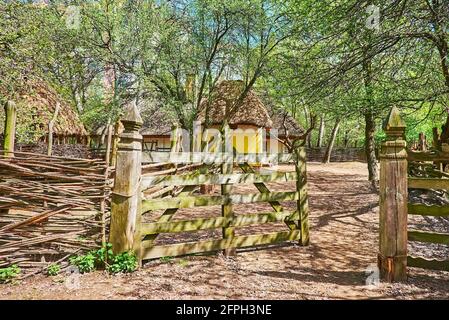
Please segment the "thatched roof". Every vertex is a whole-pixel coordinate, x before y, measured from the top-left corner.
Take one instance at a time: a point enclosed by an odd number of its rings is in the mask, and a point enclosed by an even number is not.
[[[234,104],[244,89],[244,85],[243,81],[235,80],[229,80],[220,82],[212,93],[211,103],[208,112],[208,116],[212,124],[220,124],[224,121],[225,115]],[[242,104],[228,121],[230,125],[245,124],[268,128],[272,127],[272,122],[266,108],[261,100],[252,89],[250,90],[244,100]],[[199,120],[205,123],[206,111],[208,102],[205,98],[200,105]]]
[[[282,137],[286,135],[286,128],[290,137],[298,137],[302,135],[305,131],[291,115],[287,112],[283,110],[278,110],[276,111],[272,111],[270,112],[273,123],[273,128],[276,128],[278,131],[278,136]]]
[[[59,102],[60,106],[57,119],[53,128],[54,135],[65,136],[86,136],[87,132],[84,127],[77,113],[68,102],[63,99],[59,94],[43,81],[29,81],[23,90],[14,101],[16,105],[18,117],[17,121],[25,121],[29,123],[25,124],[31,126],[43,134],[48,133],[48,124],[53,117],[57,103]]]
[[[171,133],[173,127],[177,122],[175,118],[165,110],[158,105],[154,105],[143,113],[142,116],[144,120],[144,123],[140,132],[142,135],[169,136]]]

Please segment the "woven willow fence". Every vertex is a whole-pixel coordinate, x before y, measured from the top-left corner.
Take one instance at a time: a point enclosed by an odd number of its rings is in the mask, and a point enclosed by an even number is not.
[[[0,152],[0,267],[16,264],[22,268],[32,267],[45,268],[51,262],[60,261],[77,252],[94,248],[106,240],[106,236],[109,217],[110,192],[112,186],[111,171],[102,160],[78,159],[45,156],[40,154],[16,152],[12,153]]]

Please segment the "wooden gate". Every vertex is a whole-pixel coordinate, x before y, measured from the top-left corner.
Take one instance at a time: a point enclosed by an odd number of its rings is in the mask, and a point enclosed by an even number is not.
[[[443,162],[449,163],[449,154],[445,154],[440,152],[408,152],[409,173],[412,169],[415,173],[423,177],[408,177],[408,189],[437,190],[449,190],[449,174],[440,170],[436,169],[434,163]],[[408,215],[415,215],[437,217],[449,217],[449,205],[429,205],[408,202]],[[418,230],[408,230],[408,241],[412,241],[428,243],[449,245],[449,234]],[[407,261],[408,266],[425,268],[428,269],[449,271],[449,260],[430,259],[422,257],[415,257],[408,254]]]
[[[236,248],[270,244],[278,242],[298,240],[302,245],[307,245],[309,240],[307,185],[306,172],[305,148],[297,148],[293,154],[249,155],[225,155],[222,160],[219,173],[205,173],[205,170],[196,170],[181,174],[150,176],[142,175],[141,163],[178,162],[188,163],[195,158],[213,157],[217,154],[191,153],[142,153],[141,144],[142,138],[138,132],[142,122],[135,106],[127,114],[122,120],[125,130],[122,135],[118,149],[115,183],[112,199],[110,239],[114,252],[135,251],[143,259],[173,256],[212,251],[223,250],[228,255],[234,254]],[[191,232],[218,228],[222,229],[222,238],[165,245],[156,245],[155,240],[160,234],[169,233]],[[221,206],[221,217],[180,220],[173,219],[179,209],[208,207]],[[235,228],[273,222],[285,222],[286,231],[240,236],[235,236]],[[271,160],[294,164],[294,171],[284,172],[258,173],[250,164],[256,162]],[[182,190],[176,197],[149,199],[142,198],[142,192],[154,186],[165,187],[181,186]],[[252,214],[234,215],[233,204],[259,203],[268,202],[274,211]],[[272,182],[287,182],[296,180],[296,190],[288,192],[271,192],[265,183]],[[194,193],[199,185],[221,185],[220,195],[198,195]],[[242,183],[255,185],[259,192],[250,194],[234,194],[231,187]],[[142,222],[142,214],[156,210],[164,211],[155,222]],[[296,201],[295,210],[284,210],[280,201]],[[233,172],[238,167],[241,172]]]

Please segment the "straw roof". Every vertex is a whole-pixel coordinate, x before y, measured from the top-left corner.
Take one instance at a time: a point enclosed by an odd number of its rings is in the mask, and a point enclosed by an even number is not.
[[[305,131],[298,123],[289,113],[284,110],[278,110],[276,111],[272,111],[270,112],[273,123],[273,128],[278,129],[278,136],[283,137],[281,136],[286,136],[286,129],[288,132],[289,136],[293,138],[301,136]]]
[[[146,110],[142,116],[144,120],[144,123],[140,132],[143,136],[152,136],[150,135],[159,136],[169,136],[171,133],[173,127],[177,122],[175,118],[168,112],[162,108],[158,105],[154,105],[148,110]]]
[[[63,99],[59,94],[43,81],[28,81],[26,84],[26,89],[19,93],[18,97],[14,101],[16,105],[18,117],[17,121],[26,121],[28,125],[35,127],[43,134],[48,134],[48,124],[53,117],[58,101],[60,106],[57,119],[53,128],[54,135],[65,136],[86,136],[87,132],[84,127],[77,113],[68,102]]]
[[[227,80],[219,83],[212,93],[212,98],[208,113],[208,116],[212,124],[222,124],[224,120],[226,112],[231,108],[244,89],[244,85],[243,81],[237,80]],[[245,124],[260,127],[270,128],[272,126],[272,122],[266,108],[261,100],[252,89],[250,90],[244,100],[242,104],[228,121],[230,125]],[[208,103],[205,98],[200,104],[199,120],[205,123],[206,109]]]

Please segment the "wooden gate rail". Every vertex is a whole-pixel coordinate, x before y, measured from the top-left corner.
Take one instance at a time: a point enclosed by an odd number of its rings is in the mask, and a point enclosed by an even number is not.
[[[303,245],[308,245],[308,208],[307,185],[304,148],[300,148],[293,154],[262,154],[231,155],[224,153],[220,155],[221,173],[211,173],[201,168],[217,155],[213,153],[185,152],[177,152],[175,147],[170,153],[142,153],[141,148],[142,137],[137,133],[142,123],[135,104],[131,104],[123,120],[125,128],[119,145],[112,207],[110,241],[113,245],[114,252],[122,252],[132,250],[142,259],[148,259],[221,250],[227,255],[234,254],[236,248],[270,244],[283,241],[299,241]],[[222,239],[218,239],[162,245],[155,245],[155,240],[160,234],[169,233],[191,232],[222,228]],[[222,206],[221,217],[178,220],[172,220],[178,209],[199,207]],[[284,221],[287,231],[239,236],[235,236],[235,228]],[[177,172],[176,168],[166,170],[157,174],[142,174],[142,163],[146,163],[145,168],[153,167],[158,162],[165,163],[188,163],[201,158],[203,162],[193,164],[195,171]],[[274,172],[266,174],[257,172],[247,163],[269,161],[295,164],[295,172]],[[247,204],[267,201],[275,211],[250,214],[234,215],[233,204]],[[142,195],[144,191],[156,187],[182,187],[182,191],[174,197],[144,199]],[[271,192],[265,184],[271,182],[288,182],[296,180],[296,192]],[[193,195],[199,185],[221,185],[221,195]],[[260,193],[242,194],[232,194],[232,186],[239,184],[254,184]],[[164,210],[161,216],[154,222],[141,223],[141,217],[147,211]],[[280,201],[297,201],[297,210],[284,210]],[[231,141],[229,131],[225,126],[225,137],[223,146]],[[244,173],[232,173],[235,163]],[[176,146],[176,141],[171,144]]]

